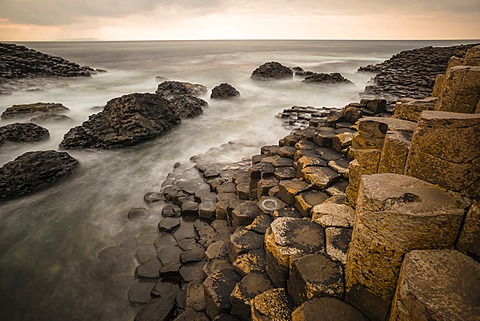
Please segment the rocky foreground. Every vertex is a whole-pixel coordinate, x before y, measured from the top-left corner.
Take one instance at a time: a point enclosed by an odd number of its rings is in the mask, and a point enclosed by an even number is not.
[[[420,320],[478,320],[480,309],[478,302],[480,267],[479,225],[480,175],[478,169],[480,130],[480,69],[475,64],[480,58],[480,47],[474,47],[462,58],[450,58],[445,76],[436,77],[434,97],[404,99],[391,106],[386,99],[364,99],[359,103],[351,103],[339,112],[326,109],[296,106],[281,113],[285,125],[297,128],[276,145],[262,147],[259,155],[234,163],[216,163],[212,158],[235,147],[234,142],[193,158],[195,168],[176,167],[163,184],[162,191],[145,194],[146,212],[157,203],[166,201],[158,227],[158,236],[152,244],[143,244],[136,249],[137,268],[135,274],[137,280],[128,291],[130,303],[141,306],[135,320]],[[413,86],[407,92],[426,94],[422,87]],[[419,51],[428,57],[433,49],[427,48]]]
[[[234,163],[218,163],[215,158],[235,150],[237,143],[230,143],[193,158],[194,167],[178,165],[165,181],[162,190],[145,194],[145,208],[132,209],[128,215],[131,220],[142,219],[161,206],[162,217],[152,241],[136,240],[135,255],[138,265],[128,297],[132,305],[140,307],[134,320],[317,320],[321,317],[326,320],[478,320],[480,310],[477,299],[480,288],[479,202],[480,117],[480,47],[474,47],[460,57],[448,60],[446,73],[437,77],[430,90],[434,97],[419,98],[428,94],[415,77],[430,73],[441,60],[433,59],[431,67],[404,59],[381,70],[385,74],[394,73],[391,84],[379,81],[376,85],[387,98],[369,98],[347,105],[340,111],[321,108],[295,106],[279,115],[294,131],[274,145],[261,147],[260,154]],[[197,116],[204,105],[198,96],[207,92],[201,85],[164,81],[155,94],[132,94],[110,100],[104,110],[66,134],[62,148],[108,148],[129,146],[157,136],[176,125],[181,118]],[[0,187],[3,199],[44,188],[39,182],[50,184],[73,172],[77,162],[64,153],[47,151],[40,154],[26,154],[0,168],[1,182],[12,182]],[[296,68],[287,68],[276,63],[267,63],[258,77],[273,80],[293,77],[294,70],[305,78],[313,75]],[[434,49],[424,48],[403,55],[428,60]],[[230,86],[218,89],[223,99],[238,95]],[[413,98],[391,101],[414,92]],[[8,131],[25,129],[14,124]],[[329,76],[343,81],[338,75]]]

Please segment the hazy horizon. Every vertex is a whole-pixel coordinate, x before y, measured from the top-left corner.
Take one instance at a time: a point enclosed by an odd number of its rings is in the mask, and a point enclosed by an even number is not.
[[[480,39],[480,1],[476,0],[404,0],[400,2],[395,0],[345,0],[340,2],[335,0],[267,0],[260,2],[252,0],[237,1],[231,0],[179,0],[175,1],[155,0],[117,0],[114,5],[108,0],[85,1],[81,0],[23,0],[19,1],[4,1],[0,3],[0,41],[68,41],[201,40],[397,40],[457,40]]]

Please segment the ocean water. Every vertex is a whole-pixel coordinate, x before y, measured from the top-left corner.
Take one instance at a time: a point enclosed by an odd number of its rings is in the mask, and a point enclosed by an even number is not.
[[[288,132],[274,115],[291,106],[340,107],[359,100],[358,96],[373,75],[356,72],[358,67],[383,61],[399,51],[428,45],[439,46],[466,43],[461,41],[157,41],[153,42],[34,42],[21,44],[49,54],[58,55],[80,64],[108,70],[90,78],[37,80],[7,96],[0,96],[0,113],[13,104],[40,102],[59,102],[70,108],[71,123],[47,124],[51,137],[50,141],[34,144],[6,144],[0,148],[0,166],[27,151],[56,149],[69,128],[79,125],[98,110],[92,107],[104,106],[109,99],[133,92],[154,92],[159,82],[155,77],[203,84],[210,89],[226,81],[241,91],[241,97],[232,101],[216,101],[208,99],[210,92],[203,98],[210,104],[199,118],[182,121],[181,125],[166,135],[138,146],[119,150],[100,151],[94,150],[68,151],[82,163],[73,176],[44,191],[0,204],[0,318],[6,320],[132,320],[137,307],[131,307],[127,299],[128,288],[134,281],[133,273],[137,264],[133,254],[136,244],[150,240],[159,219],[159,208],[151,209],[152,215],[144,222],[129,221],[127,215],[130,208],[147,207],[142,198],[146,192],[159,191],[162,183],[177,161],[189,167],[190,157],[230,141],[242,141],[248,145],[240,145],[235,155],[225,155],[224,160],[236,161],[258,152],[258,146],[275,143]],[[339,72],[356,84],[351,86],[322,86],[301,83],[301,79],[271,82],[252,81],[249,77],[253,69],[268,61],[278,61],[287,66],[297,66],[316,72]],[[0,127],[14,121],[0,121]]]

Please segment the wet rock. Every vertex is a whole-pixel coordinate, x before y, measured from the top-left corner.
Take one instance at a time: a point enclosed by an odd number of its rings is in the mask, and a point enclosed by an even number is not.
[[[157,250],[161,250],[165,248],[168,248],[174,246],[177,242],[173,235],[168,233],[169,234],[165,233],[165,234],[158,236],[154,241],[154,245]]]
[[[19,197],[23,195],[41,190],[56,183],[62,179],[72,174],[78,164],[78,161],[65,152],[57,152],[52,150],[50,151],[28,152],[5,164],[0,169],[0,201],[13,198]]]
[[[266,261],[267,263],[266,270],[269,277],[276,286],[281,286],[286,284],[289,268],[293,259],[298,258],[304,255],[317,253],[325,251],[324,236],[324,229],[319,225],[306,219],[298,219],[283,217],[273,221],[265,236]]]
[[[212,91],[210,98],[215,99],[223,99],[235,97],[240,95],[240,92],[234,88],[234,87],[227,83],[223,83],[213,88]]]
[[[314,297],[321,297],[325,296],[343,299],[344,293],[343,273],[341,264],[332,260],[327,254],[320,253],[318,254],[306,255],[293,262],[289,275],[288,284],[288,293],[292,298],[295,305],[300,305],[306,301]]]
[[[209,246],[205,252],[205,256],[210,260],[215,259],[226,259],[228,256],[228,245],[227,241],[221,240],[213,243]]]
[[[255,69],[252,73],[251,78],[257,80],[270,80],[289,79],[293,78],[293,73],[291,69],[282,65],[277,62],[268,62]]]
[[[180,255],[183,251],[177,246],[171,246],[173,247],[169,247],[159,250],[157,255],[163,266],[164,265],[165,266],[171,263],[180,263]]]
[[[148,302],[152,299],[150,294],[155,284],[154,283],[144,282],[134,282],[130,287],[127,294],[128,300],[129,300],[130,304],[135,305],[144,304]]]
[[[74,127],[65,135],[59,147],[65,149],[96,148],[104,149],[124,147],[135,145],[154,138],[167,132],[180,123],[179,115],[182,111],[175,107],[168,101],[155,94],[144,94],[134,93],[110,100],[102,111],[92,116],[80,126]]]
[[[229,258],[231,262],[234,262],[239,255],[246,253],[252,250],[261,248],[263,245],[263,235],[244,229],[239,229],[231,235],[228,246],[229,250]]]
[[[351,84],[353,83],[349,80],[345,78],[339,73],[332,73],[328,74],[322,73],[313,73],[313,74],[306,76],[303,82],[309,83],[324,84]]]
[[[272,213],[273,218],[285,217],[298,218],[302,218],[302,216],[298,210],[294,207],[289,207],[287,206],[275,211]]]
[[[239,282],[235,286],[230,296],[231,300],[231,313],[242,319],[246,320],[250,319],[251,310],[250,301],[260,294],[264,292],[273,288],[272,284],[268,277],[261,273],[256,272],[252,272],[247,275]]]
[[[198,215],[198,203],[193,201],[187,201],[181,204],[181,215],[194,216]]]
[[[251,315],[252,321],[273,320],[283,321],[287,321],[291,320],[291,313],[293,309],[292,307],[293,305],[289,299],[284,288],[277,288],[266,291],[261,294],[257,295],[251,302]]]
[[[327,161],[330,161],[339,159],[343,157],[343,155],[342,154],[335,151],[330,148],[322,147],[315,149],[316,154],[317,154],[323,159]]]
[[[151,296],[158,298],[158,297],[163,298],[168,298],[174,301],[180,291],[179,285],[171,282],[164,282],[163,280],[159,280],[155,285],[155,286],[151,292]]]
[[[184,239],[197,237],[197,235],[194,228],[193,223],[182,220],[179,228],[176,229],[173,233],[174,238],[179,242]]]
[[[243,277],[252,272],[256,272],[265,273],[266,263],[266,255],[264,249],[255,249],[257,250],[252,250],[244,254],[239,255],[233,263],[233,268],[237,273]]]
[[[235,284],[239,282],[241,278],[235,271],[227,269],[227,270],[216,271],[205,280],[203,284],[205,291],[205,298],[207,315],[211,318],[213,318],[230,309],[231,303],[230,296],[234,288]]]
[[[171,317],[174,312],[175,307],[172,300],[163,298],[157,298],[144,305],[138,312],[135,317],[134,321],[149,321],[153,320],[166,321]]]
[[[246,201],[239,205],[233,210],[232,215],[233,226],[236,227],[241,226],[245,226],[251,224],[258,215],[259,210],[257,206],[256,202],[250,201]]]
[[[328,195],[333,196],[344,196],[346,192],[346,189],[349,184],[349,182],[345,180],[339,180],[331,186],[326,189],[325,191]]]
[[[169,232],[173,231],[175,229],[179,226],[180,226],[180,219],[178,218],[172,218],[168,217],[163,219],[158,223],[158,227],[160,231]]]
[[[184,251],[180,254],[180,261],[183,263],[195,262],[199,262],[203,260],[205,256],[205,249],[200,244],[196,243],[194,243],[194,244],[190,246]]]
[[[216,203],[213,201],[202,201],[198,206],[198,214],[200,218],[203,218],[211,220],[215,219],[216,215]]]
[[[137,259],[138,263],[142,264],[146,262],[152,258],[152,257],[156,257],[157,252],[154,246],[150,245],[146,245],[138,247],[135,253],[135,258]]]
[[[261,198],[263,196],[267,196],[270,189],[274,188],[274,187],[278,186],[279,182],[279,180],[274,177],[271,177],[267,179],[262,179],[258,182],[256,187],[257,193],[257,199]]]
[[[214,318],[213,321],[241,321],[238,318],[228,313],[224,313]]]
[[[296,150],[294,146],[295,145],[297,141],[292,141],[292,144],[294,145],[288,146],[284,146],[279,149],[279,156],[287,158],[293,159]]]
[[[144,263],[139,265],[136,270],[135,274],[137,278],[146,279],[158,279],[160,276],[160,271],[162,267],[162,263],[160,261],[157,257],[153,257]]]
[[[50,137],[49,131],[47,129],[32,123],[15,123],[0,127],[0,140],[4,141],[8,141],[18,143],[31,143],[49,139]]]
[[[292,321],[303,321],[314,320],[318,318],[318,316],[322,316],[322,320],[329,321],[369,321],[361,313],[351,306],[338,299],[327,297],[320,298],[315,298],[304,303],[292,312]]]
[[[205,263],[205,262],[201,261],[203,262],[190,263],[184,264],[180,269],[180,274],[184,282],[188,283],[191,282],[200,283],[202,282],[204,278],[203,274],[203,270]]]
[[[27,117],[39,116],[47,114],[59,114],[64,113],[69,111],[69,109],[63,105],[59,103],[39,103],[28,104],[14,105],[6,109],[1,115],[1,119],[9,119]]]
[[[156,202],[164,200],[163,199],[163,193],[151,192],[149,192],[144,195],[144,201],[149,204]]]

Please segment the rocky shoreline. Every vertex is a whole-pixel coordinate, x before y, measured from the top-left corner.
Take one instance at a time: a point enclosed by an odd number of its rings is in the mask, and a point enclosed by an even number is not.
[[[145,207],[132,209],[127,216],[133,221],[161,208],[162,218],[149,242],[136,242],[135,258],[138,263],[134,282],[128,290],[128,300],[139,310],[134,320],[316,320],[320,314],[327,320],[410,320],[424,315],[437,320],[475,320],[480,310],[474,298],[479,291],[480,253],[478,241],[479,193],[479,139],[480,47],[459,46],[439,49],[428,47],[400,53],[382,64],[360,69],[377,73],[374,87],[366,87],[365,96],[375,95],[340,109],[295,106],[278,115],[293,132],[274,145],[262,147],[257,155],[234,162],[217,162],[221,155],[232,152],[244,143],[232,142],[191,158],[192,164],[176,164],[159,190],[144,195]],[[171,128],[183,118],[198,116],[205,102],[196,96],[206,93],[202,85],[164,81],[155,94],[133,94],[110,100],[104,110],[67,134],[61,148],[109,148],[132,145],[156,136]],[[303,71],[267,62],[267,71],[253,73],[251,78],[282,79]],[[128,116],[135,136],[123,135],[124,125],[115,122],[117,111]],[[238,96],[236,90],[222,84],[221,98]],[[166,121],[153,112],[159,108],[169,109],[171,114]],[[70,174],[77,163],[72,163],[62,174]],[[6,174],[10,166],[0,168],[0,175]],[[423,299],[432,293],[436,294],[433,299]],[[457,288],[458,281],[469,286]]]
[[[459,170],[454,163],[440,163],[422,158],[423,148],[442,138],[446,148],[454,148],[446,141],[454,141],[463,154],[469,154],[465,171],[472,173],[471,159],[479,159],[480,150],[467,142],[478,135],[479,114],[457,114],[455,104],[444,105],[438,101],[448,101],[448,86],[444,84],[439,98],[418,99],[429,92],[413,86],[401,94],[416,93],[414,97],[397,101],[394,110],[387,99],[363,99],[358,103],[351,103],[339,112],[325,108],[295,106],[278,115],[293,132],[280,140],[278,145],[262,147],[259,155],[233,163],[214,163],[216,150],[194,159],[195,167],[183,169],[179,166],[164,182],[162,191],[145,195],[146,199],[165,200],[157,238],[149,251],[158,253],[149,259],[140,255],[145,249],[137,249],[137,280],[128,291],[131,303],[144,303],[134,320],[317,320],[320,314],[327,320],[386,320],[413,320],[426,313],[435,320],[475,320],[480,310],[467,300],[453,300],[452,293],[464,298],[475,296],[479,289],[479,245],[473,236],[479,230],[474,218],[478,216],[478,174],[464,176],[460,185],[444,179]],[[371,224],[366,215],[411,215],[405,222],[380,222],[364,232],[360,224]],[[475,100],[480,97],[478,67],[465,67],[476,75]],[[411,227],[408,220],[428,220],[432,226],[425,232],[420,227],[420,221]],[[469,134],[446,136],[438,131],[455,132],[460,128],[469,128]],[[468,88],[454,93],[459,101],[472,90]],[[422,300],[423,293],[436,293],[438,300]],[[391,89],[380,82],[376,86],[386,93]],[[438,223],[434,219],[437,208],[442,208]],[[455,288],[457,282],[469,284],[468,288]],[[452,267],[439,269],[445,259]],[[431,148],[427,155],[439,153],[438,149]],[[419,51],[431,55],[432,47]],[[385,273],[391,274],[389,281],[381,279]],[[463,264],[462,275],[454,267]],[[467,220],[461,225],[462,216],[468,212]],[[386,245],[390,249],[376,257]],[[440,281],[446,288],[436,286]],[[382,73],[390,72],[387,66]],[[228,149],[228,144],[218,150]]]

